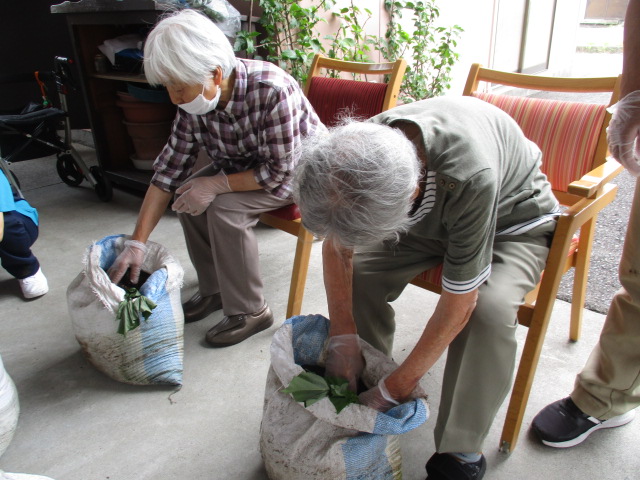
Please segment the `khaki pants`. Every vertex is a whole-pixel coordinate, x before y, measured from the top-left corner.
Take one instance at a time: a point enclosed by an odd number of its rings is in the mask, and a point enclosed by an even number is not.
[[[259,214],[291,204],[292,200],[278,198],[263,190],[244,192],[235,192],[218,195],[204,213],[200,215],[178,214],[183,229],[190,258],[197,274],[200,294],[206,296],[220,292],[225,316],[257,312],[265,303],[259,261],[258,244],[253,230],[259,219]]]
[[[633,202],[619,269],[619,277],[622,288],[616,293],[608,311],[598,344],[594,349],[581,373],[577,376],[572,398],[578,407],[587,414],[603,420],[625,413],[640,406],[640,180],[637,180]]]
[[[493,247],[492,271],[489,279],[480,287],[477,305],[467,325],[449,346],[448,351],[435,434],[437,452],[481,452],[484,439],[498,410],[511,387],[517,344],[515,337],[518,309],[527,293],[534,288],[544,267],[556,222],[549,222],[523,235],[496,237]],[[393,308],[387,303],[396,300],[410,280],[419,273],[440,263],[446,250],[446,243],[421,238],[410,230],[397,245],[387,247],[381,245],[356,254],[354,258],[354,313],[359,333],[363,339],[387,354],[391,353],[395,324]],[[430,318],[430,312],[424,311],[424,323]],[[415,331],[416,341],[423,331]]]

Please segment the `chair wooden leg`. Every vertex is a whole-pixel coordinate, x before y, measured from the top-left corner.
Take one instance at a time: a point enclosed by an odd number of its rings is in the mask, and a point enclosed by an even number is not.
[[[553,301],[549,305],[536,311],[529,327],[515,379],[500,442],[500,451],[507,453],[513,451],[517,442],[535,374],[548,325]]]
[[[570,341],[578,341],[581,335],[583,311],[586,297],[587,279],[590,265],[590,261],[595,230],[595,217],[585,223],[581,229],[576,262],[574,273],[574,279],[572,295],[570,326]]]
[[[300,314],[310,257],[312,244],[314,239],[314,235],[301,225],[298,236],[291,279],[289,296],[287,310],[287,318]]]

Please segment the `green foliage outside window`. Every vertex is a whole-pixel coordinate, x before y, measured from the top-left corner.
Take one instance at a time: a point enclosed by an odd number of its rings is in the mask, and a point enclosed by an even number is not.
[[[296,0],[257,0],[263,11],[260,22],[264,35],[254,31],[240,31],[234,48],[256,58],[262,58],[258,53],[263,53],[264,59],[278,65],[304,85],[313,55],[321,53],[329,57],[343,60],[369,62],[372,55],[377,52],[388,62],[403,57],[409,64],[400,92],[400,100],[406,103],[443,94],[450,86],[450,71],[458,58],[457,41],[463,30],[458,26],[444,27],[436,25],[440,14],[435,0],[385,0],[385,7],[390,17],[384,37],[367,34],[364,28],[373,15],[369,9],[359,7],[351,0],[348,6],[336,9],[336,0],[322,0],[309,7],[301,7]],[[327,11],[340,21],[336,32],[322,38],[315,27],[324,21]],[[411,27],[406,30],[403,26],[403,16],[410,20]]]

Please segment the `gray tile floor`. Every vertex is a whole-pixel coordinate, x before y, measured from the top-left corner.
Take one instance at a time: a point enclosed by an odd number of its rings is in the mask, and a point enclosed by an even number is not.
[[[46,475],[58,480],[266,480],[258,446],[264,387],[269,361],[270,337],[284,319],[295,239],[266,227],[258,227],[265,294],[277,318],[275,326],[236,346],[217,350],[205,347],[202,339],[207,329],[221,318],[221,313],[185,327],[184,387],[175,394],[172,388],[131,386],[115,382],[96,370],[83,358],[71,328],[66,302],[66,288],[81,270],[84,250],[94,240],[116,233],[131,233],[141,201],[139,197],[115,189],[113,202],[103,204],[85,182],[78,188],[66,187],[57,177],[52,159],[19,163],[13,166],[23,182],[25,194],[41,215],[41,236],[34,247],[50,283],[50,293],[33,301],[22,300],[17,282],[0,269],[0,354],[19,391],[21,414],[14,441],[0,460],[0,468],[7,471]],[[486,479],[599,479],[640,480],[640,424],[638,420],[625,427],[596,433],[580,446],[562,451],[541,446],[528,430],[532,418],[545,404],[569,394],[575,377],[595,343],[604,319],[603,315],[586,310],[583,338],[575,344],[568,341],[569,304],[557,301],[517,448],[510,456],[497,451],[504,414],[503,406],[484,445],[489,465]],[[425,425],[401,437],[405,480],[424,479],[424,464],[434,450],[433,435],[443,364],[442,359],[421,382],[430,396],[432,417]],[[407,355],[438,297],[410,286],[396,304],[398,331],[394,356],[399,362]],[[177,218],[168,211],[151,238],[167,247],[185,266],[185,282],[182,295],[186,300],[197,287]],[[303,312],[327,314],[320,267],[319,243],[313,250]],[[84,147],[80,152],[91,162],[93,151]],[[518,334],[521,344],[526,330],[521,328]]]

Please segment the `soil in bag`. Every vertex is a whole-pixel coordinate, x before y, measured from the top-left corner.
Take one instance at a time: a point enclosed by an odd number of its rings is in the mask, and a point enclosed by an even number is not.
[[[117,285],[125,290],[129,288],[135,288],[139,290],[142,285],[146,282],[151,275],[152,274],[144,271],[140,271],[139,279],[137,283],[132,283],[130,279],[130,269],[127,269],[122,279]]]
[[[324,378],[325,376],[325,368],[321,366],[317,365],[300,365],[304,370],[318,375]],[[358,378],[357,389],[357,395],[369,389],[364,383],[361,378]]]

